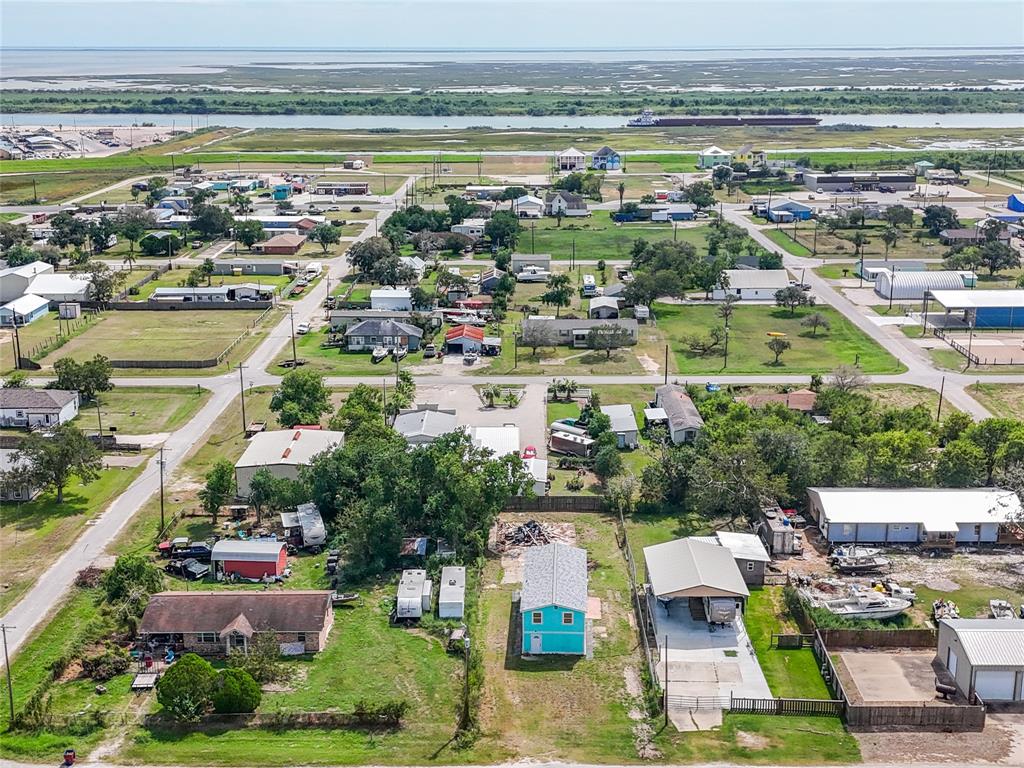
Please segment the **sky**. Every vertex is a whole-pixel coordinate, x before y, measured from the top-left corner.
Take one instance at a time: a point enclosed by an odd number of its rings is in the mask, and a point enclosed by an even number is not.
[[[0,9],[0,42],[7,47],[224,47],[389,48],[640,48],[749,47],[960,47],[1024,45],[1024,2],[1017,0],[781,0],[754,2],[743,0],[557,0],[263,0],[3,0]]]

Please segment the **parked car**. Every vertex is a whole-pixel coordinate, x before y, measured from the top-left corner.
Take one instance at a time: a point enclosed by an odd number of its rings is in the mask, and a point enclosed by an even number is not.
[[[200,580],[206,578],[210,573],[210,566],[200,562],[195,557],[182,560],[178,559],[173,560],[165,567],[165,571],[189,580]]]
[[[423,358],[432,358],[436,356],[437,352],[436,348],[434,344],[427,344],[424,348]]]
[[[895,187],[888,185],[879,185],[878,190],[883,193],[895,193],[896,191]]]
[[[298,325],[296,329],[297,334],[302,335],[309,333],[310,329],[310,324],[307,322],[303,322]]]
[[[353,206],[350,210],[350,212],[357,213],[361,212],[362,210],[361,206],[356,205],[358,206]]]
[[[188,546],[174,549],[171,554],[172,558],[181,560],[194,559],[204,563],[210,562],[212,554],[212,548],[205,542],[192,542]]]
[[[201,240],[193,240],[191,244],[192,249],[197,249],[202,247],[203,245],[203,241]]]

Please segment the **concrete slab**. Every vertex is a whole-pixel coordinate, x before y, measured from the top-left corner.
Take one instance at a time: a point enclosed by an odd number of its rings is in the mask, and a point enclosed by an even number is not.
[[[586,619],[599,620],[602,618],[602,609],[601,598],[593,596],[588,596],[587,602]]]
[[[936,653],[931,650],[919,650],[903,649],[898,652],[866,651],[844,651],[840,653],[842,661],[852,678],[860,698],[865,702],[897,701],[902,702],[935,702],[938,698],[934,689],[935,674],[931,665]]]

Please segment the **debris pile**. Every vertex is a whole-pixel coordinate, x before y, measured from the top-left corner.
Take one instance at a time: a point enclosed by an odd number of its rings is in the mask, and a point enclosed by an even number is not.
[[[933,601],[933,616],[936,621],[943,619],[956,619],[960,617],[959,610],[955,602],[948,600],[940,599]]]
[[[531,519],[519,524],[511,521],[500,520],[496,525],[494,540],[495,548],[499,551],[508,551],[521,548],[539,546],[557,542],[566,543],[573,543],[574,533],[571,525],[546,523]]]

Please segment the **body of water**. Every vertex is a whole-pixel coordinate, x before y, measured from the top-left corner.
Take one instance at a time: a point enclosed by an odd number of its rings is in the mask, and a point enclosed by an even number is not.
[[[2,115],[3,124],[10,126],[67,126],[87,127],[140,125],[146,123],[186,130],[210,126],[221,126],[246,128],[365,130],[386,128],[406,130],[451,130],[479,127],[520,130],[537,129],[604,129],[625,128],[628,115],[548,116],[478,116],[346,115],[268,115],[234,114],[198,115],[178,114],[94,114],[60,113],[13,113]],[[855,124],[881,127],[916,128],[1024,128],[1024,113],[975,113],[923,114],[866,114],[824,115],[822,125]]]

